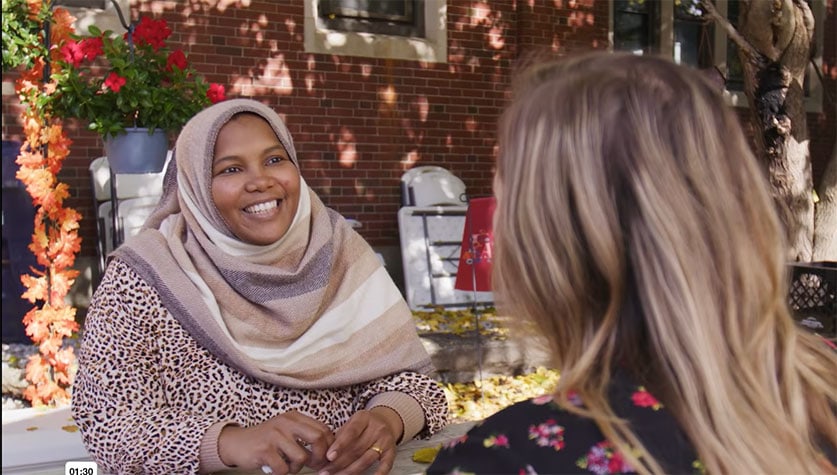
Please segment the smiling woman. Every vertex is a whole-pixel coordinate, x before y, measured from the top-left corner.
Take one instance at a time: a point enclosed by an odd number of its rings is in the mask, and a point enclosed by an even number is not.
[[[88,311],[73,398],[73,415],[89,452],[106,473],[206,473],[234,468],[296,474],[303,466],[330,473],[359,473],[377,462],[375,474],[389,473],[395,459],[396,445],[418,436],[428,437],[445,426],[447,406],[443,389],[427,375],[434,369],[417,335],[408,307],[371,248],[339,214],[327,208],[302,179],[291,135],[277,114],[259,102],[241,99],[221,102],[199,113],[186,125],[177,142],[174,160],[168,170],[160,206],[147,220],[143,230],[115,251]]]
[[[297,211],[301,188],[305,188],[297,168],[290,159],[288,153],[266,121],[257,115],[244,113],[234,116],[220,131],[216,142],[212,172],[212,198],[220,214],[234,235],[244,242],[260,245],[266,245],[278,241],[287,231]]]

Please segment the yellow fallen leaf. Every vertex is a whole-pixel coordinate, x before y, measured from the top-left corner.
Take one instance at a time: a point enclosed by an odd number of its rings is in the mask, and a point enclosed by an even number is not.
[[[75,425],[68,425],[66,426],[62,426],[62,430],[72,433],[76,432],[80,429]]]
[[[412,456],[412,460],[417,463],[425,463],[429,464],[433,462],[441,448],[441,444],[434,447],[428,447],[419,449],[414,452]]]

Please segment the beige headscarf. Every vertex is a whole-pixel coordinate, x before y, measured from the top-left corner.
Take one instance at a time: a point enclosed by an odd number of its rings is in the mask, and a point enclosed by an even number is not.
[[[211,171],[215,143],[220,129],[237,113],[252,112],[267,120],[297,167],[298,163],[291,135],[278,115],[271,108],[250,99],[235,99],[219,103],[197,114],[184,128],[177,141],[173,161],[166,176],[163,199],[142,230],[112,254],[128,264],[158,291],[167,309],[199,343],[222,361],[253,377],[290,388],[326,388],[358,383],[405,370],[427,372],[433,369],[430,360],[415,331],[409,308],[371,248],[338,213],[325,207],[316,194],[302,182],[297,213],[287,233],[278,242],[261,247],[236,240],[213,203],[211,193]]]

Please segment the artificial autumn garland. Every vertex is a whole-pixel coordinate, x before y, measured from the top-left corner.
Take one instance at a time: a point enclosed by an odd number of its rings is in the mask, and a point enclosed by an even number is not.
[[[72,336],[80,327],[75,320],[76,309],[66,303],[65,299],[78,273],[73,267],[81,242],[78,232],[80,216],[76,210],[63,206],[64,200],[69,196],[68,185],[58,181],[57,176],[68,153],[71,142],[67,137],[59,121],[52,118],[48,108],[43,106],[47,97],[54,92],[54,85],[44,83],[45,60],[57,65],[58,46],[51,46],[45,54],[34,59],[34,64],[16,81],[15,88],[24,107],[22,118],[25,139],[16,163],[21,167],[15,176],[25,185],[36,209],[33,238],[29,248],[34,254],[41,269],[31,269],[33,275],[23,275],[21,280],[26,289],[22,296],[35,305],[23,318],[27,334],[39,348],[39,354],[30,357],[26,367],[26,378],[30,383],[23,395],[35,406],[69,404],[75,358],[72,347],[63,348],[63,338]],[[50,8],[49,1],[27,0],[30,20],[36,20],[40,28],[49,24],[49,45],[60,45],[70,38],[72,31],[72,18],[66,10]]]

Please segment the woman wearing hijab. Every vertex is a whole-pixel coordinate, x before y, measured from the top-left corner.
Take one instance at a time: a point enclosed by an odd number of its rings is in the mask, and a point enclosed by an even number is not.
[[[160,204],[140,233],[114,252],[87,314],[71,408],[87,449],[103,471],[118,473],[201,473],[237,469],[293,474],[306,465],[322,473],[358,473],[378,462],[376,473],[387,473],[393,464],[397,444],[417,436],[428,437],[446,424],[447,407],[443,390],[427,375],[433,367],[418,337],[408,308],[374,252],[340,215],[325,207],[301,176],[292,138],[276,112],[253,100],[237,99],[218,103],[195,116],[180,133]]]

